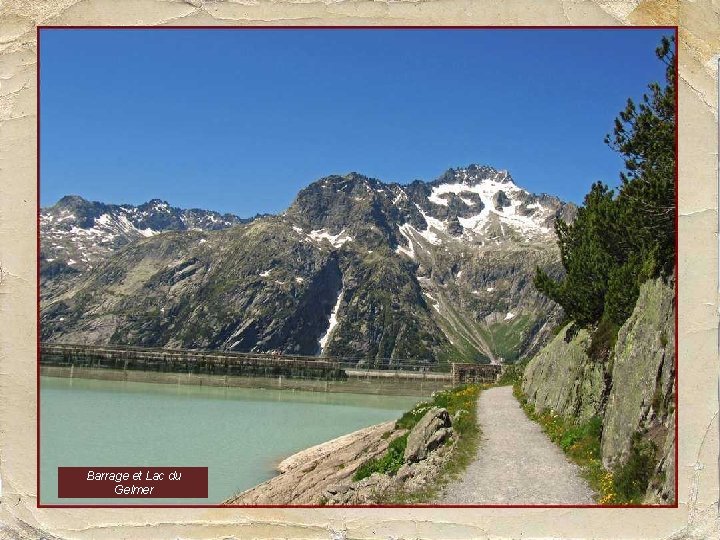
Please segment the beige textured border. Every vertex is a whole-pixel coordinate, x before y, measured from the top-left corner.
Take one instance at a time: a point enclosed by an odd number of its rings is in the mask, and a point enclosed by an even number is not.
[[[22,538],[57,537],[85,539],[124,538],[543,538],[720,538],[718,515],[717,332],[718,315],[717,250],[717,54],[720,50],[720,4],[714,0],[439,0],[396,1],[338,0],[245,0],[226,2],[195,0],[54,0],[42,1],[5,0],[0,3],[0,297],[0,476],[3,482],[0,503],[0,537]],[[35,72],[35,26],[78,24],[117,25],[149,24],[218,25],[247,24],[317,24],[568,25],[667,24],[680,26],[680,305],[680,374],[679,509],[376,509],[210,509],[105,509],[81,510],[37,509],[35,497]]]

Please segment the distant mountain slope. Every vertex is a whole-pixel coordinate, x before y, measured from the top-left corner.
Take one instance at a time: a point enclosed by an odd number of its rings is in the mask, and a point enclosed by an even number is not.
[[[553,196],[532,194],[516,186],[507,172],[474,165],[450,170],[433,182],[416,181],[409,185],[389,184],[354,173],[322,178],[301,191],[289,209],[280,216],[267,216],[223,230],[193,230],[190,226],[147,236],[141,231],[151,227],[147,221],[133,222],[135,238],[91,264],[68,285],[43,294],[41,336],[47,340],[266,351],[353,357],[371,364],[395,358],[430,363],[461,359],[472,361],[511,361],[537,350],[560,315],[558,307],[536,293],[531,282],[536,264],[561,272],[553,228],[555,215],[571,219],[576,209]],[[49,225],[43,220],[44,243],[51,240]],[[43,253],[44,273],[50,255]]]
[[[53,206],[42,209],[40,217],[41,225],[41,276],[43,280],[43,292],[51,293],[57,289],[56,282],[63,284],[63,280],[54,280],[59,276],[70,279],[88,270],[123,246],[139,238],[149,237],[168,230],[218,230],[249,221],[230,214],[222,215],[216,212],[197,209],[184,210],[170,206],[167,202],[155,199],[138,206],[106,204],[88,201],[78,196],[65,196]]]

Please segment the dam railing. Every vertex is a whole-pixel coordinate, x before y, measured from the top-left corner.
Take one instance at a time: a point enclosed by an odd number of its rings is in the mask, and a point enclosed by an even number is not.
[[[202,373],[212,375],[228,375],[274,377],[283,376],[288,377],[336,380],[348,377],[338,361],[295,356],[246,353],[232,353],[223,351],[150,348],[138,347],[43,343],[40,350],[40,365],[69,366],[123,370],[134,370],[181,373]]]
[[[179,372],[202,372],[222,374],[243,374],[275,376],[279,375],[342,378],[346,376],[387,378],[398,375],[410,378],[451,379],[451,366],[434,364],[427,360],[423,361],[393,358],[377,358],[317,356],[193,349],[154,348],[149,347],[52,343],[41,343],[41,365],[90,367]]]
[[[41,374],[66,377],[97,378],[156,382],[276,388],[289,388],[313,390],[369,393],[426,395],[430,392],[466,382],[495,381],[500,366],[479,366],[475,370],[471,364],[438,365],[425,361],[392,358],[383,359],[313,356],[209,350],[156,348],[130,346],[41,343],[40,354]]]

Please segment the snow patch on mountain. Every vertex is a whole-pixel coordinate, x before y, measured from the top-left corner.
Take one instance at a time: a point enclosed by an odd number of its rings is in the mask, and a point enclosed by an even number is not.
[[[344,292],[342,288],[339,293],[335,304],[329,317],[327,329],[320,338],[318,343],[320,351],[320,355],[323,356],[329,339],[333,330],[338,323],[338,319],[337,315],[341,304]]]
[[[438,314],[440,313],[440,304],[436,298],[429,293],[425,291],[422,291],[424,295],[432,301],[431,306],[435,309]]]
[[[432,228],[440,232],[446,232],[446,223],[434,217],[429,215],[417,204],[416,205],[415,205],[421,214],[429,227],[423,231],[418,231],[424,238],[434,245],[438,245],[442,243],[441,239],[434,232],[430,230]]]
[[[402,188],[398,188],[398,192],[392,203],[393,205],[397,205],[400,201],[408,198],[407,195]]]
[[[395,252],[399,254],[403,254],[414,260],[415,258],[415,252],[412,238],[410,234],[410,231],[415,229],[410,224],[406,223],[400,226],[399,225],[399,230],[408,243],[408,249],[400,245],[396,246]]]
[[[442,243],[441,239],[433,232],[429,229],[421,231],[415,231],[417,232],[430,243],[434,245],[438,245]]]
[[[317,242],[321,242],[326,239],[334,248],[339,248],[347,242],[351,242],[353,238],[345,233],[344,229],[338,234],[334,235],[323,229],[316,230],[313,230],[306,236],[310,239]]]
[[[550,228],[543,225],[550,214],[542,211],[542,205],[538,203],[525,204],[525,200],[531,196],[528,192],[520,188],[509,178],[505,172],[501,171],[491,178],[484,178],[473,184],[465,181],[445,183],[433,187],[428,199],[434,205],[449,206],[447,195],[476,194],[482,203],[482,208],[480,212],[472,216],[458,217],[458,221],[466,231],[479,232],[495,218],[500,222],[502,235],[507,235],[503,225],[508,225],[514,229],[526,235],[547,234],[551,232]],[[503,195],[509,202],[509,206],[497,205],[496,201]],[[476,205],[472,200],[460,197],[469,206]],[[526,211],[527,215],[519,213],[521,208]]]

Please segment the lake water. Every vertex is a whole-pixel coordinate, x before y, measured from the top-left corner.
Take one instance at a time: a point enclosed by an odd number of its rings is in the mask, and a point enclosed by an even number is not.
[[[41,377],[41,503],[46,504],[162,504],[217,504],[238,492],[254,486],[274,476],[277,463],[289,455],[308,447],[373,424],[395,419],[421,399],[416,397],[197,386],[47,377]],[[209,470],[209,499],[58,499],[57,494],[57,466],[207,466]]]

